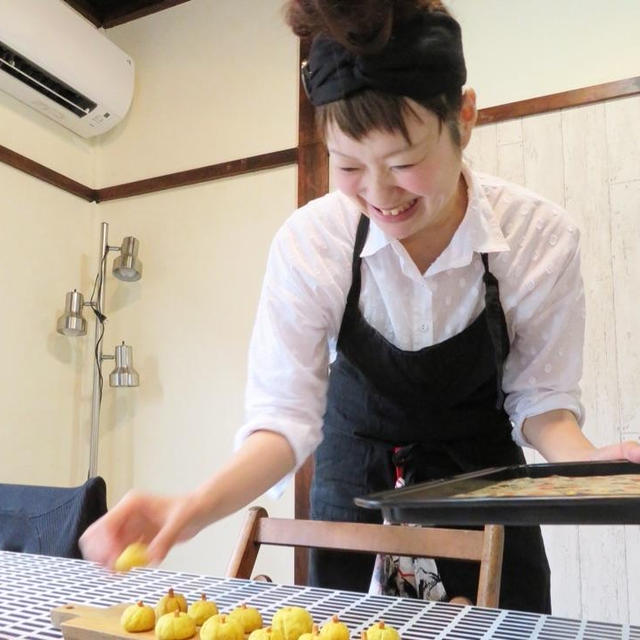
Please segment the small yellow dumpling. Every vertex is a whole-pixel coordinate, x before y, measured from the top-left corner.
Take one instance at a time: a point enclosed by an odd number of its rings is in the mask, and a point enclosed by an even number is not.
[[[320,630],[320,638],[327,640],[349,640],[350,636],[348,627],[340,621],[338,616],[334,615],[331,620],[325,623]]]
[[[185,640],[192,637],[196,634],[196,626],[194,620],[184,612],[175,609],[175,611],[162,615],[159,619],[156,625],[155,632],[156,637],[160,640]]]
[[[310,633],[306,633],[302,634],[299,638],[299,640],[314,640],[314,639],[319,637],[319,632],[317,623],[312,625],[312,630]]]
[[[141,542],[138,542],[128,545],[116,560],[114,568],[117,571],[125,572],[134,567],[141,567],[149,564],[149,560],[147,552],[147,545]]]
[[[400,635],[393,627],[386,625],[382,620],[375,623],[366,631],[366,640],[400,640]]]
[[[171,587],[165,596],[160,599],[155,608],[156,616],[159,618],[164,615],[176,611],[187,612],[187,603],[186,599],[182,594],[176,593]]]
[[[240,623],[243,628],[245,634],[250,633],[253,631],[261,628],[263,624],[262,618],[260,613],[256,608],[249,607],[245,604],[241,604],[241,605],[229,613],[229,617]]]
[[[312,632],[313,620],[310,613],[305,608],[288,606],[280,609],[274,614],[272,621],[272,627],[282,632],[283,640],[298,640],[303,633],[308,633]]]
[[[269,627],[257,629],[251,632],[249,636],[248,635],[248,640],[283,640],[283,637],[280,631],[273,628],[269,626]]]
[[[136,605],[131,605],[124,610],[121,616],[120,621],[122,626],[126,631],[135,632],[147,631],[153,629],[155,622],[155,614],[152,607],[144,605],[142,601],[138,601]]]
[[[226,615],[214,615],[205,621],[200,630],[200,640],[244,640],[244,632],[242,627],[239,622],[230,618]]]
[[[200,600],[194,601],[188,608],[188,615],[193,618],[197,626],[201,626],[206,620],[214,615],[218,614],[218,609],[216,603],[213,601],[208,601],[205,594],[203,593]]]

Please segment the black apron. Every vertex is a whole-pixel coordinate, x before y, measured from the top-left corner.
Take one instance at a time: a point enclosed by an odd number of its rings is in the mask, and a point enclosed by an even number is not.
[[[510,347],[496,279],[489,271],[487,254],[481,254],[484,265],[485,309],[464,331],[446,340],[416,351],[401,351],[366,322],[359,309],[361,254],[368,233],[369,219],[362,215],[358,226],[352,261],[353,274],[337,344],[337,357],[331,367],[322,442],[314,454],[315,468],[311,491],[311,515],[313,519],[381,523],[381,513],[355,506],[352,498],[395,487],[395,464],[404,467],[406,483],[422,482],[489,467],[525,463],[522,451],[511,439],[511,423],[503,408],[502,367]],[[550,614],[550,573],[539,527],[506,527],[500,607]],[[310,555],[310,583],[315,586],[367,592],[375,557],[365,554],[311,550]],[[441,559],[436,562],[448,596],[464,596],[476,601],[479,568],[477,564]]]

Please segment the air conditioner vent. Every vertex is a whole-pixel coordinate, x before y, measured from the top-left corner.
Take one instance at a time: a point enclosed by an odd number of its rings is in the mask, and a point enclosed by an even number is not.
[[[0,42],[0,71],[5,72],[81,118],[87,115],[96,108],[97,104],[83,95],[74,90],[54,76],[48,73],[13,50],[2,42]]]

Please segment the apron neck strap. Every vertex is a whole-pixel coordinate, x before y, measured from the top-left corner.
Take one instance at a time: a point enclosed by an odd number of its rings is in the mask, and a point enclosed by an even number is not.
[[[360,295],[361,285],[361,259],[360,255],[367,239],[369,228],[369,218],[363,214],[361,214],[357,229],[353,252],[352,263],[352,283],[347,297],[346,308],[351,309],[357,307]]]

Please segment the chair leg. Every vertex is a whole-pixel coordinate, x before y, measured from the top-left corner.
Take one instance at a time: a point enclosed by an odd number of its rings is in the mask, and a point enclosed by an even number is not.
[[[500,591],[504,541],[504,527],[500,525],[486,525],[484,529],[484,541],[478,588],[477,606],[494,608],[498,607]]]
[[[260,544],[255,542],[255,532],[260,518],[268,518],[268,513],[263,507],[251,507],[241,531],[238,543],[235,548],[225,573],[225,577],[242,578],[250,579],[259,549]]]

